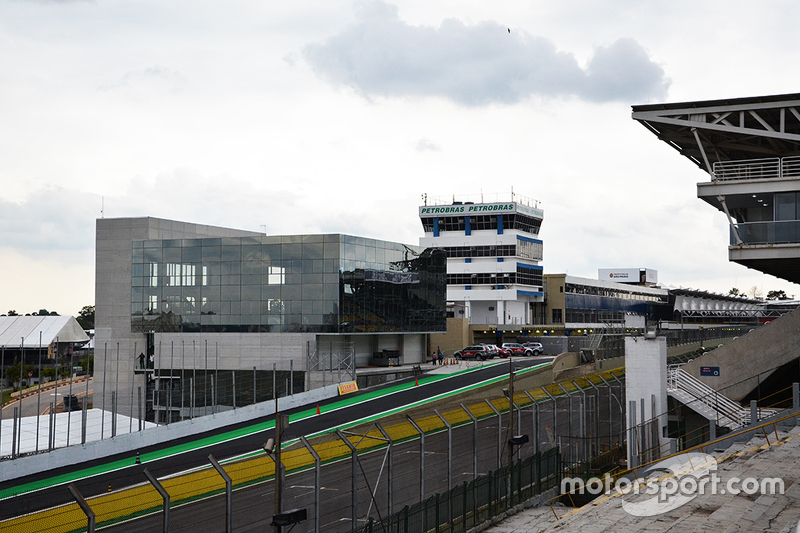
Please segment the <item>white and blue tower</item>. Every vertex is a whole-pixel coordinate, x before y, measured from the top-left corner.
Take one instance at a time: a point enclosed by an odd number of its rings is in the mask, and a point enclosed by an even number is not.
[[[520,326],[534,323],[534,303],[544,301],[542,257],[543,243],[538,236],[544,213],[538,206],[538,201],[512,193],[504,200],[500,197],[488,202],[484,201],[484,195],[447,199],[430,199],[424,195],[424,205],[419,207],[419,214],[425,234],[420,240],[420,246],[443,249],[447,256],[447,291],[448,311],[456,318],[468,318],[471,325]]]

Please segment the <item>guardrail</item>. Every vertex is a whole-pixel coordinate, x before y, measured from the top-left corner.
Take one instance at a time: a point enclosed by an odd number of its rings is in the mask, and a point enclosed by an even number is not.
[[[744,223],[738,223],[734,224],[741,243],[736,239],[732,228],[730,231],[730,239],[729,241],[731,246],[742,244],[748,245],[769,244],[792,244],[800,242],[800,221],[796,220],[788,220],[786,221],[771,221]]]
[[[712,169],[712,180],[716,182],[725,181],[791,178],[800,176],[800,157],[795,156],[780,158],[770,158],[714,162]]]

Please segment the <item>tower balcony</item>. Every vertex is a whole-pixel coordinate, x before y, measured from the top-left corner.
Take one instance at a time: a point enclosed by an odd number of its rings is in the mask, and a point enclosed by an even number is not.
[[[782,158],[772,158],[717,162],[713,166],[711,181],[698,184],[698,197],[725,213],[729,218],[730,227],[729,260],[795,283],[800,282],[800,268],[796,267],[800,259],[800,157],[791,156]]]

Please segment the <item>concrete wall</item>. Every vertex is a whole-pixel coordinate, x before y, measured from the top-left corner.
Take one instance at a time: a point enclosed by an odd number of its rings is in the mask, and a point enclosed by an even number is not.
[[[134,388],[134,367],[136,355],[147,350],[145,334],[131,332],[132,241],[151,239],[174,239],[212,237],[229,237],[255,235],[259,233],[145,217],[141,218],[96,219],[96,259],[95,294],[96,317],[95,356],[95,379],[102,379],[105,373],[105,405],[110,408],[112,391],[118,391],[118,412],[127,412],[130,408],[131,392]],[[99,405],[103,403],[102,392],[96,390],[94,404]]]
[[[631,403],[635,403],[635,425],[658,417],[658,435],[661,442],[667,442],[664,436],[667,423],[667,404],[666,337],[661,337],[650,339],[643,337],[625,337],[626,409],[626,427],[629,431],[631,427]],[[632,466],[631,447],[629,442],[628,451],[628,464]]]
[[[138,432],[122,435],[109,439],[58,449],[48,453],[38,454],[9,461],[0,462],[0,479],[7,480],[15,479],[35,473],[48,471],[53,469],[119,454],[130,453],[132,462],[137,450],[141,450],[149,446],[193,435],[275,414],[275,402],[271,400],[265,402],[210,416],[187,420]],[[338,395],[338,385],[331,385],[295,395],[279,398],[277,407],[281,410],[287,410],[305,405],[310,405]]]
[[[773,371],[783,365],[800,357],[800,310],[795,310],[724,345],[686,364],[683,368],[688,372],[716,390],[735,400],[740,400],[757,387],[759,380],[763,381]],[[720,370],[720,376],[700,376],[700,367],[717,366]]]
[[[308,342],[312,348],[316,346],[316,334],[310,333],[156,333],[155,342],[155,369],[204,368],[226,370],[272,370],[273,362],[278,370],[289,370],[291,362],[293,370],[306,371],[306,356],[305,349]]]
[[[473,343],[473,339],[470,328],[469,319],[465,318],[447,318],[447,329],[446,333],[442,333],[430,334],[428,347],[427,351],[429,355],[437,349],[437,347],[441,347],[442,351],[447,355],[451,355],[454,351],[458,350]]]

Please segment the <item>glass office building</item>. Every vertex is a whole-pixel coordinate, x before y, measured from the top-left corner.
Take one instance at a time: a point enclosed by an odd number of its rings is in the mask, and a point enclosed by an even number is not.
[[[401,360],[406,366],[423,362],[429,352],[429,334],[446,331],[446,257],[442,251],[341,234],[269,236],[257,232],[150,217],[97,219],[95,280],[96,286],[96,375],[109,385],[95,399],[128,414],[142,408],[147,419],[170,421],[201,416],[269,399],[356,380],[356,368]]]
[[[403,244],[338,234],[286,236],[257,236],[148,240],[132,240],[131,331],[165,333],[229,332],[250,333],[360,333],[445,331],[446,256],[442,250],[418,250]]]

